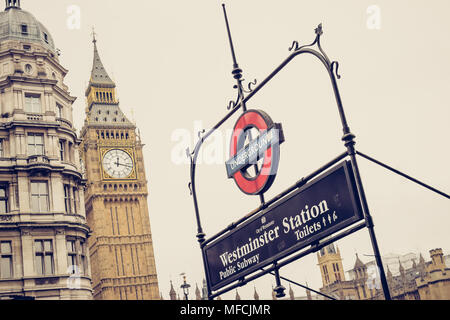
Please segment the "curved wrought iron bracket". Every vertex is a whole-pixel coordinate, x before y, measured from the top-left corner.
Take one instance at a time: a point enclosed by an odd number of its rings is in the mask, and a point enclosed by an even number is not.
[[[246,93],[251,93],[253,91],[253,87],[257,85],[257,81],[255,78],[253,81],[248,83],[247,86],[248,90],[242,90]]]
[[[243,87],[242,82],[246,80],[244,79],[238,79],[238,84],[234,85],[233,88],[238,90],[237,96],[235,100],[230,100],[228,106],[227,105],[227,110],[231,110],[238,106],[240,102],[244,99],[243,93],[250,93],[253,91],[253,87],[257,85],[257,80],[255,79],[247,84],[247,90],[243,89]]]
[[[238,91],[238,95],[235,101],[231,100],[230,99],[228,106],[227,105],[227,110],[229,110],[233,109],[239,104],[241,97],[241,96]],[[237,88],[237,85],[235,85],[234,88]]]

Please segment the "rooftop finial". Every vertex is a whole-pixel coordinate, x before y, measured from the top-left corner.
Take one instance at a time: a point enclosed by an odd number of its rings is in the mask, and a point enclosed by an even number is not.
[[[233,68],[232,75],[233,73],[235,79],[239,81],[240,78],[241,80],[242,75],[242,71],[239,67],[235,54],[234,47],[231,35],[231,33],[229,25],[226,11],[225,4],[222,4],[227,31],[231,50],[233,62]]]
[[[93,41],[94,44],[97,42],[96,37],[97,34],[95,32],[95,28],[93,25],[92,29],[92,33]]]
[[[5,3],[6,1],[6,6],[5,10],[7,10],[11,8],[20,8],[20,0],[6,0]]]

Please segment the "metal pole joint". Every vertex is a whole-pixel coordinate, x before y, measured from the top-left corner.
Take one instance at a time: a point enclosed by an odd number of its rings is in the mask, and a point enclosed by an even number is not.
[[[277,268],[277,263],[274,263],[275,270],[274,271],[275,273],[276,287],[273,289],[276,294],[276,295],[277,298],[281,298],[286,296],[285,292],[283,292],[287,289],[285,287],[281,285],[281,281],[279,273],[279,268]]]
[[[369,228],[373,228],[374,226],[373,219],[371,215],[366,215],[365,219],[367,227]]]
[[[206,237],[205,233],[201,232],[196,235],[196,236],[200,245],[204,244],[202,243],[205,242],[205,235]]]

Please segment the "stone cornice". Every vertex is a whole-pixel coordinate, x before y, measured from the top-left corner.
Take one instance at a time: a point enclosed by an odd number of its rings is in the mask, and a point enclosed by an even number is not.
[[[86,199],[85,203],[86,207],[91,206],[93,201],[98,198],[102,198],[104,201],[113,202],[137,201],[138,201],[138,198],[142,197],[147,198],[148,196],[148,192],[141,192],[134,194],[122,194],[100,193],[96,193],[90,194],[87,190],[86,195]],[[117,185],[118,183],[113,182]]]
[[[140,274],[142,275],[126,276],[120,276],[113,278],[110,277],[106,278],[102,278],[98,284],[92,289],[95,291],[99,291],[108,288],[127,287],[131,286],[146,285],[158,285],[156,274]]]
[[[42,52],[38,51],[29,51],[21,49],[12,48],[8,48],[8,49],[1,51],[0,52],[0,59],[9,56],[13,57],[14,55],[18,55],[31,58],[38,57],[43,59],[50,64],[65,76],[68,72],[69,71],[65,68],[54,58],[46,51]]]
[[[56,93],[60,94],[67,102],[72,104],[76,101],[77,97],[70,96],[70,93],[63,89],[58,86],[58,81],[56,80],[44,78],[39,78],[19,76],[9,75],[4,80],[0,81],[0,89],[7,87],[16,82],[23,83],[34,84],[42,86],[43,85],[47,85],[52,87]]]
[[[75,229],[82,232],[86,234],[86,238],[91,233],[91,229],[87,226],[86,222],[71,222],[66,220],[50,221],[44,221],[41,220],[37,221],[27,221],[5,222],[0,222],[0,229],[14,229],[19,230],[26,229],[24,230],[30,229],[35,230],[44,228],[49,228],[53,229],[57,228],[70,229]],[[79,216],[81,220],[85,220],[83,216]],[[26,213],[26,215],[33,215],[33,213]],[[20,214],[16,214],[13,216],[20,216]],[[47,215],[53,215],[51,212]]]
[[[41,127],[49,128],[53,128],[59,132],[63,132],[72,136],[74,140],[78,139],[78,138],[74,129],[70,129],[63,126],[59,123],[55,121],[56,122],[34,121],[18,120],[15,120],[8,122],[1,124],[0,123],[0,128],[8,130],[18,127],[34,127],[43,128]]]

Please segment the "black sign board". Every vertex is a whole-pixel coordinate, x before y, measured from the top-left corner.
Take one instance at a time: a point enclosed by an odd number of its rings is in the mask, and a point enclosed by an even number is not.
[[[319,240],[355,223],[363,218],[361,207],[350,161],[344,161],[299,189],[237,227],[233,230],[203,248],[203,252],[206,262],[207,275],[211,290],[215,291],[275,261],[283,258]]]

